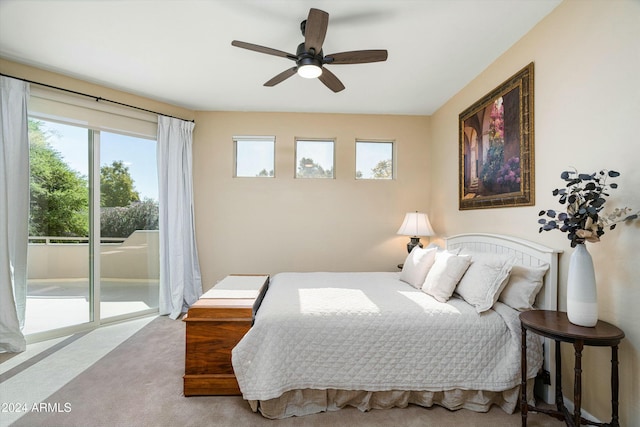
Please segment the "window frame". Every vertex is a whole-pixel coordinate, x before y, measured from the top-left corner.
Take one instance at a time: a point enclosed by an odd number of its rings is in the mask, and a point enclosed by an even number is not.
[[[242,136],[233,136],[233,178],[276,178],[276,163],[275,159],[276,155],[276,136],[250,136],[242,135]],[[238,175],[238,162],[239,158],[238,149],[239,143],[243,142],[269,142],[272,144],[271,169],[267,168],[262,168],[267,171],[267,175],[259,175],[259,173],[255,175]],[[271,176],[268,172],[272,172]]]
[[[395,140],[383,139],[356,139],[354,148],[355,152],[354,178],[358,181],[392,181],[396,179],[397,175],[397,161],[396,144]],[[363,177],[358,177],[358,144],[391,144],[391,177],[387,178]]]
[[[308,179],[336,179],[336,138],[310,138],[296,137],[294,141],[294,178],[303,180]],[[299,143],[324,143],[331,144],[331,169],[330,167],[331,176],[305,176],[299,175],[298,170],[299,163],[302,158],[298,159],[299,149]],[[323,167],[318,162],[317,165]]]

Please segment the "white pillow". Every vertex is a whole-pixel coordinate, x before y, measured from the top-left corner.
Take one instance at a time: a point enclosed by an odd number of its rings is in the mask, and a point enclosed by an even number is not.
[[[432,267],[429,271],[422,287],[423,291],[441,302],[446,302],[451,296],[455,288],[471,262],[471,257],[467,255],[457,255],[451,252],[445,250],[436,252],[435,261]]]
[[[458,284],[455,290],[465,301],[474,306],[477,312],[480,313],[490,309],[498,299],[501,292],[506,285],[512,268],[516,260],[515,257],[506,255],[489,253],[477,253],[471,253],[471,264]]]
[[[439,251],[445,250],[438,245],[439,244],[434,243],[430,243],[427,247],[426,249],[436,248]]]
[[[431,268],[435,260],[437,248],[429,248],[425,249],[415,246],[405,260],[400,276],[400,280],[410,284],[415,288],[420,289],[430,268]]]
[[[519,311],[524,311],[533,309],[533,305],[536,297],[543,285],[543,278],[549,267],[548,263],[543,265],[534,267],[530,266],[514,265],[511,271],[510,277],[506,286],[500,295],[499,300],[500,301]]]

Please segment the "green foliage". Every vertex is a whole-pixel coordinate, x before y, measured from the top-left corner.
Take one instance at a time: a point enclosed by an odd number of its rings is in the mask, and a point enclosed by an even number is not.
[[[314,162],[314,160],[310,158],[306,158],[302,157],[298,165],[297,178],[333,178],[333,168],[326,170],[320,165]]]
[[[63,160],[61,154],[51,147],[48,141],[49,136],[41,128],[42,122],[30,120],[29,125],[30,151],[30,204],[29,235],[34,236],[88,236],[89,227],[88,220],[88,188],[86,178],[70,168]]]
[[[60,153],[51,146],[48,139],[53,135],[43,129],[43,122],[36,120],[29,120],[30,158],[30,203],[29,236],[70,236],[87,237],[89,233],[89,195],[87,179],[69,167]],[[101,237],[127,237],[136,230],[158,230],[158,203],[153,200],[140,201],[128,168],[122,161],[114,161],[111,166],[102,166],[101,171],[101,202],[104,206],[101,211]]]
[[[28,130],[29,142],[31,146],[36,145],[40,146],[43,145],[48,145],[49,133],[44,132],[40,127],[42,126],[43,122],[36,120],[28,119]]]
[[[131,203],[140,201],[139,193],[134,190],[134,182],[129,172],[129,168],[124,165],[123,161],[113,161],[112,166],[101,166],[100,173],[101,206],[106,207],[110,207],[127,206]]]
[[[392,162],[391,158],[386,160],[381,160],[372,170],[373,174],[373,178],[378,179],[392,179]]]
[[[504,144],[495,143],[490,145],[487,151],[487,155],[480,173],[480,180],[486,189],[492,191],[496,185],[504,159]]]
[[[273,177],[274,175],[274,170],[267,171],[267,170],[263,168],[257,175],[257,177]]]
[[[137,230],[158,230],[158,203],[150,199],[146,199],[142,202],[136,202],[124,207],[105,207],[101,208],[101,237],[127,237]]]

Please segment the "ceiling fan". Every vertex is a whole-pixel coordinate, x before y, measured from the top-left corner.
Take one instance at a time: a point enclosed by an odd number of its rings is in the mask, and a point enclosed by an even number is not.
[[[286,58],[296,62],[296,66],[286,70],[266,82],[264,86],[274,86],[278,84],[297,73],[304,78],[317,78],[325,85],[334,92],[339,92],[345,88],[341,81],[323,65],[356,64],[385,61],[388,55],[387,50],[367,50],[351,51],[324,55],[322,48],[328,26],[329,14],[322,10],[311,8],[308,17],[300,25],[305,41],[298,45],[295,55],[275,49],[245,42],[233,40],[231,44],[238,47],[262,53]]]

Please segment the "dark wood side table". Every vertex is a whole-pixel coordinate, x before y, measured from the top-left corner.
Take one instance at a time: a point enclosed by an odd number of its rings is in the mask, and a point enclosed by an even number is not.
[[[619,427],[618,410],[618,390],[619,386],[618,371],[618,345],[625,335],[623,331],[615,326],[603,321],[598,321],[595,327],[582,327],[570,323],[565,312],[540,310],[535,310],[521,313],[520,318],[522,331],[521,386],[521,402],[522,426],[526,427],[527,421],[527,414],[528,410],[545,413],[563,421],[569,426],[577,427],[584,424],[615,427]],[[582,350],[585,345],[590,346],[608,346],[612,348],[611,384],[612,418],[611,422],[607,424],[596,423],[581,417],[581,380],[582,370],[581,366]],[[557,410],[538,408],[527,403],[526,390],[526,373],[527,369],[526,352],[526,334],[527,330],[554,340],[556,348],[555,357],[556,361],[555,374],[556,382],[555,397]],[[574,405],[574,413],[570,414],[564,405],[562,392],[561,375],[561,355],[560,342],[572,343],[575,350]]]

